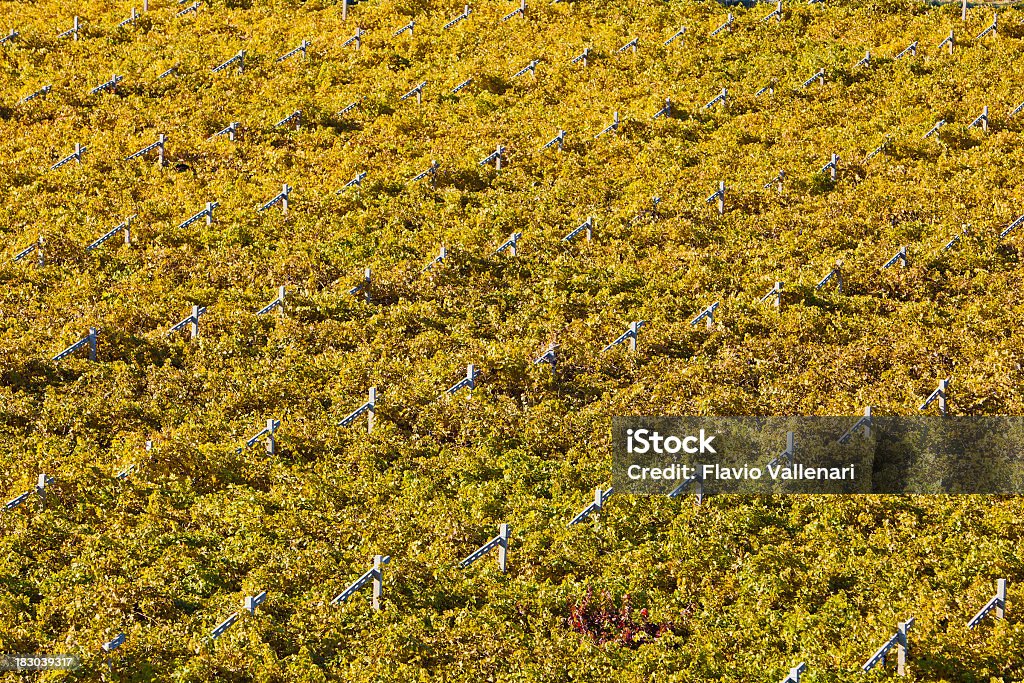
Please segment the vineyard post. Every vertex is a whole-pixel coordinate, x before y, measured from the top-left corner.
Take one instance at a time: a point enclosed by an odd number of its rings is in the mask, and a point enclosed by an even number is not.
[[[267,599],[267,591],[263,591],[254,596],[246,596],[244,600],[244,608],[252,614],[254,615],[256,609]]]
[[[906,676],[906,666],[909,647],[908,636],[908,631],[912,623],[912,620],[904,622],[899,622],[898,627],[897,652],[897,674],[900,676]]]
[[[807,669],[805,662],[801,662],[795,667],[791,668],[788,675],[781,683],[800,683],[800,675]]]
[[[948,389],[949,379],[945,378],[940,380],[938,386],[928,397],[918,410],[924,410],[933,402],[938,401],[940,415],[947,416],[947,407],[946,402]]]
[[[974,119],[968,126],[968,128],[972,128],[980,124],[980,125],[984,133],[988,133],[989,113],[989,109],[988,105],[985,105],[981,114]]]
[[[510,526],[506,523],[499,524],[499,534],[492,538],[474,551],[467,557],[459,563],[459,568],[467,568],[496,547],[498,548],[498,563],[500,571],[505,573],[507,569],[507,561],[510,536]]]
[[[372,269],[369,267],[365,267],[364,274],[362,281],[349,290],[349,293],[353,295],[357,295],[361,293],[368,304],[371,300],[370,290],[372,283]]]
[[[102,646],[103,651],[107,653],[105,659],[105,663],[107,667],[108,673],[112,672],[112,655],[113,651],[119,648],[126,640],[126,635],[122,632],[110,641],[104,642]]]
[[[266,427],[267,437],[265,446],[267,454],[273,455],[276,451],[276,441],[274,436],[274,432],[278,425],[277,421],[270,417],[266,422]]]
[[[373,583],[372,590],[372,608],[377,611],[381,610],[382,589],[382,572],[383,556],[378,554],[374,556],[374,561],[372,573],[372,579]]]
[[[712,329],[714,325],[714,316],[715,312],[720,305],[720,301],[715,301],[703,310],[692,320],[690,322],[691,327],[694,326],[702,320],[705,321],[707,329]]]
[[[886,664],[888,655],[893,647],[897,647],[897,675],[906,677],[906,665],[909,648],[908,632],[916,620],[912,617],[903,622],[898,623],[897,632],[885,642],[860,669],[865,672],[869,672],[880,664],[884,668]]]
[[[815,286],[815,290],[820,290],[831,280],[835,277],[838,292],[843,294],[843,283],[841,267],[843,261],[838,258],[834,266]]]
[[[39,500],[39,506],[40,510],[45,508],[46,485],[52,481],[45,473],[41,473],[38,478],[36,490]]]
[[[534,360],[534,365],[538,365],[542,363],[546,363],[550,365],[552,373],[552,377],[554,378],[556,371],[557,358],[556,351],[559,345],[557,343],[551,342],[543,354]]]
[[[760,299],[761,303],[769,299],[774,298],[773,305],[777,311],[781,311],[783,282],[777,280],[769,292]]]
[[[684,36],[686,32],[686,27],[682,27],[666,40],[664,41],[663,45],[668,46],[674,41],[678,39],[681,47],[684,46]]]
[[[499,527],[498,563],[500,571],[505,573],[507,569],[507,560],[509,547],[510,533],[510,526],[506,523],[502,523]]]
[[[375,424],[375,417],[376,413],[375,409],[376,399],[376,386],[369,387],[367,407],[368,405],[367,429],[367,433],[371,433]]]
[[[704,485],[703,466],[699,463],[694,466],[694,474],[690,477],[682,482],[666,495],[673,499],[683,494],[688,487],[692,484],[696,491],[695,501],[698,506],[702,504],[704,492]]]
[[[1006,605],[1006,591],[1007,580],[1003,578],[996,581],[997,587],[995,596],[988,601],[967,623],[966,628],[971,630],[978,626],[988,614],[993,612],[996,619],[1005,619]]]
[[[939,44],[939,48],[947,45],[949,54],[952,55],[954,51],[955,43],[955,32],[951,29],[949,35]]]
[[[565,132],[560,129],[557,139],[558,150],[563,152],[564,142],[564,138]]]

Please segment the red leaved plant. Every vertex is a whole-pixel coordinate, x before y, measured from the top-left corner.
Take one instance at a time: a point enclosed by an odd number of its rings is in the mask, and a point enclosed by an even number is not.
[[[568,621],[571,628],[575,631],[589,635],[597,644],[616,642],[627,647],[634,648],[651,641],[674,628],[670,622],[656,623],[648,620],[648,612],[646,608],[635,611],[632,606],[630,594],[626,594],[618,605],[609,591],[602,591],[599,599],[595,599],[593,588],[589,588],[585,596],[575,603],[569,605]]]

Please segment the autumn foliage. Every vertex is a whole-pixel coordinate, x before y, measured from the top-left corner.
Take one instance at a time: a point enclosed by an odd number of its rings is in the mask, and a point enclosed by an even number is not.
[[[483,0],[450,29],[465,0],[363,0],[347,9],[329,0],[211,0],[197,5],[157,0],[131,24],[128,1],[0,0],[0,63],[0,489],[10,501],[51,475],[46,494],[0,514],[0,653],[75,653],[84,661],[71,681],[545,681],[774,682],[805,660],[808,683],[865,682],[860,666],[901,621],[913,615],[911,681],[1024,681],[1024,636],[1013,603],[1024,580],[1020,500],[1014,497],[739,497],[684,498],[611,496],[596,523],[566,526],[608,480],[612,415],[801,415],[914,414],[940,378],[951,377],[949,407],[954,414],[1024,414],[1024,308],[1021,301],[1023,227],[999,239],[1024,206],[1020,64],[1024,12],[1002,9],[997,34],[978,39],[993,13],[906,0],[785,1],[783,21],[762,21],[775,3],[744,7],[686,0],[618,2],[528,0],[526,16],[502,21],[520,2]],[[385,554],[383,611],[372,611],[365,590],[341,606],[329,602],[369,567],[375,554]],[[966,620],[991,597],[996,577],[1010,580],[1010,619],[965,631]],[[513,529],[507,574],[490,555],[463,571],[456,565],[504,524]],[[370,386],[378,389],[376,425],[338,423],[365,402]],[[55,363],[52,357],[97,327],[97,362],[81,350]],[[132,240],[86,246],[132,215]],[[636,349],[603,347],[643,319]],[[166,134],[165,160],[127,157]],[[169,328],[203,306],[197,339]],[[446,395],[471,363],[480,373],[474,389]],[[255,210],[290,184],[289,210]],[[841,260],[844,291],[815,285]],[[128,637],[108,666],[100,645],[122,631]],[[274,454],[252,435],[279,419]],[[237,611],[240,619],[211,646],[210,630]],[[591,216],[594,239],[562,239]],[[245,71],[212,68],[245,49]],[[268,601],[250,615],[242,600],[265,589]],[[480,162],[500,144],[507,150],[501,169]],[[284,312],[257,315],[286,287]],[[714,326],[689,324],[717,300]],[[557,342],[557,368],[533,362]],[[44,258],[13,258],[43,238]],[[724,213],[705,199],[725,182]],[[181,223],[215,201],[213,220]],[[908,267],[881,268],[904,245]],[[761,298],[782,281],[781,309]],[[494,251],[519,231],[518,254]],[[57,37],[81,17],[81,40]],[[123,77],[115,91],[89,92],[115,75]],[[82,144],[82,161],[50,168]],[[425,80],[422,102],[400,96]],[[307,39],[307,55],[276,61]],[[989,130],[969,125],[988,106]],[[237,140],[213,134],[238,121]],[[936,47],[954,29],[955,53]],[[726,105],[703,106],[727,87]],[[733,29],[709,36],[733,12]],[[301,125],[274,125],[299,110]],[[821,169],[837,154],[837,178]],[[566,144],[542,149],[562,129]],[[372,286],[353,294],[370,267]],[[342,44],[362,28],[361,47]],[[437,174],[413,182],[435,160]],[[895,59],[916,40],[918,54]]]

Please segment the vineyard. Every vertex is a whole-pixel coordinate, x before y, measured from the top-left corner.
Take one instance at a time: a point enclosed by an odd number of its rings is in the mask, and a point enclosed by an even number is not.
[[[779,681],[804,661],[803,683],[885,680],[979,683],[1024,681],[1024,634],[1014,602],[1024,575],[1024,503],[1012,496],[738,496],[610,496],[582,523],[568,525],[610,480],[610,419],[617,415],[813,415],[915,415],[940,386],[941,411],[959,415],[1023,415],[1024,81],[1024,9],[953,4],[876,0],[726,7],[716,2],[598,2],[363,0],[347,7],[324,0],[149,0],[148,4],[0,0],[0,447],[0,617],[0,654],[75,654],[82,664],[72,672],[0,673],[0,680],[81,681]],[[911,617],[907,673],[861,666]],[[1009,581],[1007,617],[965,626],[993,594],[998,578]]]

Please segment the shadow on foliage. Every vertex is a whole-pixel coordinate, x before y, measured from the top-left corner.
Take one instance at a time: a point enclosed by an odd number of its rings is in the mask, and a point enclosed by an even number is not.
[[[828,174],[819,171],[813,174],[807,184],[806,191],[810,196],[818,196],[830,193],[836,188],[836,182],[832,181]]]
[[[118,27],[109,38],[110,44],[115,45],[120,45],[132,43],[139,35],[148,33],[153,27],[153,22],[151,18],[144,14],[140,14],[132,24]]]
[[[392,52],[382,56],[380,60],[388,69],[394,72],[405,70],[411,65],[411,61],[393,50]]]
[[[647,351],[651,356],[684,359],[692,357],[697,351],[701,341],[693,335],[686,335],[685,337],[674,339],[661,339],[649,345]]]
[[[392,115],[396,109],[384,101],[368,100],[360,103],[360,108],[364,113],[367,119],[372,120],[381,116],[385,116]]]
[[[19,367],[9,367],[0,372],[0,382],[5,386],[17,391],[22,391],[33,394],[39,394],[45,391],[47,386],[62,380],[65,373],[58,370],[56,366],[47,359],[39,358],[32,358]]]
[[[998,263],[994,258],[990,258],[989,262],[991,267],[995,268],[997,265],[1006,268],[1016,267],[1020,261],[1020,250],[1013,244],[1005,241],[1001,241],[993,246],[992,257],[998,257]]]
[[[926,66],[924,62],[920,61],[915,61],[911,64],[910,69],[911,73],[916,77],[927,76],[931,74],[932,70]]]
[[[998,675],[1011,675],[1005,660],[966,650],[961,650],[951,654],[924,654],[914,659],[915,674],[922,680],[954,680],[960,683],[988,683],[995,680],[1004,680]]]
[[[474,82],[480,89],[498,95],[502,95],[513,86],[510,83],[501,77],[489,74],[485,74],[476,78]]]
[[[972,149],[981,146],[982,140],[966,131],[957,128],[949,131],[943,130],[941,137],[943,142],[951,149],[960,151]]]
[[[850,294],[848,284],[844,282],[844,289],[843,294],[833,293],[830,282],[826,287],[830,287],[829,291],[821,290],[816,290],[812,287],[804,291],[800,292],[800,301],[803,305],[816,307],[831,314],[840,313],[843,309],[839,302],[838,297],[842,297]]]
[[[337,115],[325,117],[321,124],[337,134],[348,132],[355,132],[362,131],[364,127],[362,123],[345,118],[338,118]]]
[[[476,168],[468,169],[456,168],[458,169],[450,169],[441,174],[438,183],[438,187],[453,187],[464,192],[480,192],[484,190],[488,187],[489,183],[488,179],[485,175],[486,171],[482,172]]]

